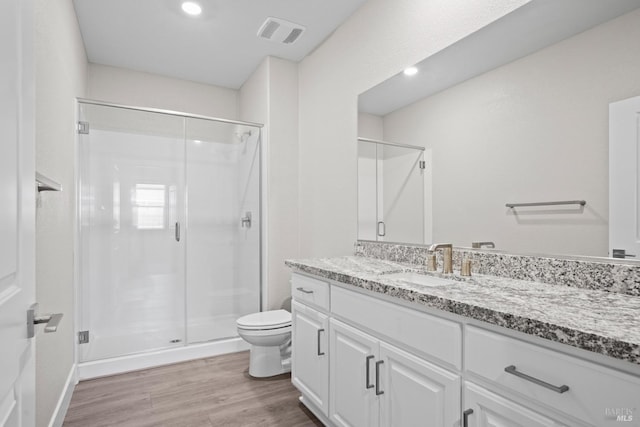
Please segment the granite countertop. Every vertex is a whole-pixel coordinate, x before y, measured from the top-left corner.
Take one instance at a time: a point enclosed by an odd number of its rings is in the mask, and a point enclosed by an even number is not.
[[[296,270],[319,276],[426,306],[522,332],[640,365],[640,297],[610,292],[476,274],[470,277],[461,277],[457,272],[452,275],[434,274],[449,279],[453,279],[454,283],[435,286],[420,286],[384,276],[391,273],[407,271],[425,272],[414,265],[358,256],[334,258],[320,258],[300,260],[287,260],[285,264]]]

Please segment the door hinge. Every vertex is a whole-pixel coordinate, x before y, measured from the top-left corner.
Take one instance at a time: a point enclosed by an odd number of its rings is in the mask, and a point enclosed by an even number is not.
[[[79,121],[78,124],[77,129],[79,134],[89,134],[89,122],[83,121]]]
[[[88,330],[86,331],[79,331],[78,334],[78,343],[80,344],[84,344],[89,343],[89,332]]]
[[[423,170],[426,169],[426,161],[422,160],[420,161],[419,162],[419,168]]]

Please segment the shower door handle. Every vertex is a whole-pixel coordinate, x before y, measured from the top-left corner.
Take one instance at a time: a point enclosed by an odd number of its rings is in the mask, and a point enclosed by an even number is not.
[[[180,224],[181,223],[177,222],[175,224],[175,239],[178,243],[180,240]]]

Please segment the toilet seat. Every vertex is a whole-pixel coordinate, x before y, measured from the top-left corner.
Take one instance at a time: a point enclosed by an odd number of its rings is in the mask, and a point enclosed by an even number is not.
[[[285,328],[291,326],[291,313],[285,310],[280,309],[278,310],[274,310],[255,313],[244,316],[238,319],[236,323],[238,328],[246,330],[268,330]]]

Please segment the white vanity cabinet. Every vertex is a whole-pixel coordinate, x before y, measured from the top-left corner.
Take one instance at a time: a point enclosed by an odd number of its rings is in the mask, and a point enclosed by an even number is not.
[[[329,380],[327,344],[326,334],[329,328],[327,316],[309,307],[294,301],[292,305],[292,341],[293,345],[292,352],[292,382],[312,403],[326,415],[328,414],[328,388]]]
[[[460,375],[432,362],[441,360],[450,370],[461,365],[461,328],[459,324],[432,316],[336,286],[329,286],[327,282],[309,276],[294,274],[292,281],[293,350],[292,359],[292,382],[301,391],[304,401],[315,413],[326,417],[323,421],[336,426],[360,426],[367,427],[424,425],[450,427],[457,425],[460,419]]]
[[[406,426],[419,425],[428,419],[430,426],[454,426],[459,417],[460,377],[394,346],[335,319],[330,320],[330,419],[335,425],[344,427],[357,426]]]
[[[462,427],[508,427],[516,425],[526,427],[559,427],[565,425],[516,403],[511,401],[470,382],[465,381],[463,395],[464,393],[465,410],[463,414]]]
[[[304,276],[294,274],[292,281],[292,294],[294,298],[292,305],[292,383],[303,393],[304,397],[320,411],[324,416],[328,416],[329,402],[329,368],[328,343],[329,319],[328,314],[329,296],[329,285],[325,282]]]
[[[400,305],[388,296],[365,293],[337,283],[294,273],[292,283],[293,301],[293,384],[301,391],[304,403],[329,426],[352,427],[423,426],[442,427],[504,427],[518,425],[524,427],[604,427],[621,425],[620,421],[634,421],[625,425],[640,425],[640,377],[635,370],[621,371],[618,365],[586,360],[581,352],[572,348],[554,350],[537,338],[513,333],[465,317],[454,318]],[[629,418],[616,419],[620,411],[629,413]]]
[[[330,346],[330,420],[338,426],[402,426],[423,425],[426,419],[431,427],[455,426],[459,419],[460,397],[460,375],[425,360],[422,356],[438,359],[444,354],[451,355],[449,366],[459,365],[461,336],[459,324],[338,287],[333,287],[331,295]],[[390,337],[399,344],[390,343]]]
[[[330,320],[330,347],[331,351],[329,368],[330,376],[330,402],[329,409],[331,421],[336,425],[344,427],[359,426],[379,427],[379,406],[375,383],[377,379],[374,365],[379,358],[378,340],[367,334],[334,319]]]
[[[590,425],[601,427],[617,425],[616,409],[635,411],[640,407],[640,378],[605,366],[498,333],[466,324],[464,364],[467,378],[473,381],[481,381],[497,393],[526,402],[527,406],[557,420],[567,420],[553,422],[542,417],[533,417],[531,422],[520,423],[525,426]],[[513,414],[512,410],[485,410],[480,413]],[[474,422],[476,409],[469,417],[469,426],[484,425],[481,421]],[[469,402],[464,400],[464,407],[473,409],[474,401]],[[478,395],[477,391],[471,386],[471,396]],[[465,387],[465,399],[468,391]]]
[[[380,366],[380,388],[383,393],[380,397],[380,425],[385,427],[406,426],[418,426],[425,425],[425,420],[429,420],[429,426],[455,426],[460,418],[459,410],[460,400],[460,376],[439,367],[393,346],[381,341],[380,346],[379,360],[384,363]]]

